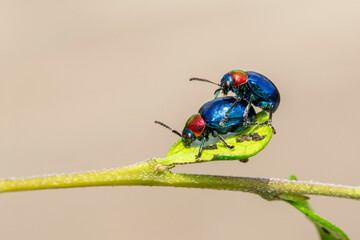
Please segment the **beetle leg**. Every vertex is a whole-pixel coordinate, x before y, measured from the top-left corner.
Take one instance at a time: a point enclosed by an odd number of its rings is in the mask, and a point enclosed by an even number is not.
[[[275,135],[276,133],[276,131],[272,124],[273,107],[272,104],[269,111],[269,117],[268,124],[269,126],[272,130]]]
[[[200,146],[198,155],[194,156],[196,157],[196,160],[200,160],[201,155],[203,150],[204,144],[206,139],[204,138],[201,143]]]
[[[234,103],[228,110],[222,119],[219,124],[220,127],[224,127],[230,113],[236,106],[241,100],[239,97]]]
[[[252,94],[249,101],[248,100],[248,105],[246,107],[244,111],[243,118],[244,116],[244,123],[247,124],[250,122],[248,118],[248,114],[254,97]]]
[[[222,89],[223,88],[220,88],[218,89],[214,92],[215,96],[215,100],[217,98],[219,94]]]
[[[227,143],[226,142],[215,130],[213,133],[214,137],[217,137],[224,145],[226,147],[229,149],[234,149],[235,147],[231,145],[230,145]]]
[[[264,121],[266,122],[259,123],[255,123],[249,122],[245,123],[244,127],[253,126],[260,126],[269,125],[269,121]]]
[[[253,126],[265,126],[265,125],[269,126],[272,130],[274,134],[276,134],[276,130],[275,129],[271,123],[271,121],[269,120],[261,123],[256,123],[248,122],[244,123],[244,127]]]
[[[204,151],[206,149],[218,149],[216,144],[212,144],[214,145],[205,146],[203,147]]]
[[[209,140],[209,137],[207,133],[204,137],[206,142],[207,141]]]
[[[273,107],[271,104],[268,111],[269,113],[269,120],[261,123],[251,123],[248,118],[248,113],[254,96],[252,94],[250,98],[250,99],[246,108],[244,112],[244,125],[245,127],[250,126],[261,126],[268,125],[272,130],[275,135],[276,133],[276,131],[272,124]]]

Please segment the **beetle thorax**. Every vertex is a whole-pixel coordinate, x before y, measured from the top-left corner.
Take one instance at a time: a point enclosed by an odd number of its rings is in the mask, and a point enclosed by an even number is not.
[[[185,126],[185,128],[187,128],[192,131],[196,138],[198,137],[202,134],[205,129],[205,122],[204,120],[199,113],[197,114],[195,114],[190,117]]]
[[[239,70],[236,70],[234,71],[229,72],[230,77],[231,75],[232,80],[232,84],[233,88],[238,89],[242,86],[247,83],[248,79],[247,73]]]

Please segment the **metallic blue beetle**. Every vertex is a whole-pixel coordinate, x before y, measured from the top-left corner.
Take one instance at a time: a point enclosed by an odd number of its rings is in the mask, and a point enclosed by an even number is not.
[[[266,77],[262,74],[250,71],[245,72],[239,70],[235,70],[229,72],[225,74],[221,80],[220,84],[205,79],[197,78],[191,78],[190,81],[194,80],[207,82],[220,86],[215,92],[216,98],[221,90],[225,96],[229,92],[233,92],[238,96],[238,100],[234,104],[228,111],[220,122],[220,126],[224,127],[230,113],[234,108],[243,98],[255,106],[259,107],[269,112],[269,119],[268,124],[273,130],[275,134],[276,132],[272,124],[272,115],[277,109],[279,105],[280,101],[280,94],[278,90],[274,84]],[[245,115],[245,121],[248,121]]]
[[[249,102],[244,100],[238,100],[237,98],[228,96],[230,97],[225,97],[217,98],[204,104],[200,109],[197,114],[192,115],[186,123],[184,128],[182,134],[166,125],[158,121],[155,122],[169,129],[173,132],[181,137],[186,145],[189,146],[193,141],[197,140],[201,141],[199,152],[196,158],[200,159],[204,147],[204,143],[209,139],[209,135],[211,134],[216,137],[229,149],[233,149],[234,147],[227,144],[225,140],[219,135],[223,135],[227,133],[235,133],[240,131],[248,126],[255,126],[268,124],[267,122],[261,123],[254,123],[256,116],[256,112]],[[232,111],[228,115],[227,120],[224,126],[220,126],[220,123],[231,107],[233,107]],[[245,121],[244,115],[247,116],[247,121]]]

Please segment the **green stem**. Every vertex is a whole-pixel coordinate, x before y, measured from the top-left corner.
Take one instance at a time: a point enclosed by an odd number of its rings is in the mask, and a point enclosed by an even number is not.
[[[201,175],[173,173],[169,171],[160,171],[164,166],[158,164],[158,159],[154,159],[127,167],[116,169],[59,175],[28,178],[10,179],[0,180],[0,192],[7,192],[33,190],[59,188],[82,187],[96,186],[119,185],[167,186],[176,187],[201,188],[211,189],[249,192],[258,194],[267,199],[271,200],[278,199],[281,194],[288,194],[301,195],[305,194],[329,196],[356,199],[360,199],[360,188],[356,187],[344,186],[302,181],[294,181],[278,179],[266,178],[231,177],[225,176]]]

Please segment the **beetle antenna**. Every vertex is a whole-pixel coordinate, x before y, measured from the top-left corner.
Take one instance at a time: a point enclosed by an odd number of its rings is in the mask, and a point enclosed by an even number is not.
[[[218,84],[212,81],[206,79],[198,78],[190,78],[189,81],[200,81],[210,83],[215,85],[220,86],[220,84]]]
[[[179,136],[183,139],[183,137],[178,131],[174,130],[165,124],[159,121],[155,121],[155,123],[160,125],[168,129],[174,133]]]
[[[214,95],[218,96],[219,92],[223,89],[222,88],[218,88],[220,89],[215,90]]]

